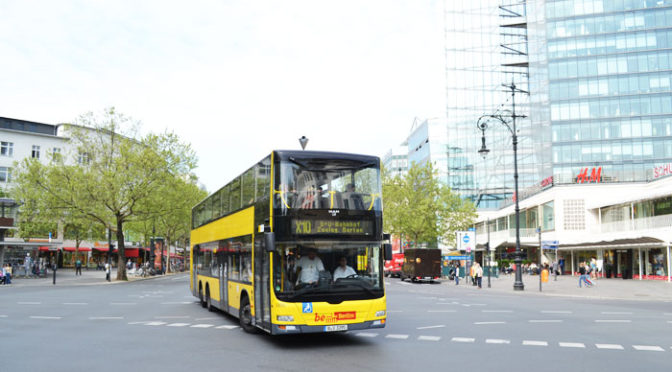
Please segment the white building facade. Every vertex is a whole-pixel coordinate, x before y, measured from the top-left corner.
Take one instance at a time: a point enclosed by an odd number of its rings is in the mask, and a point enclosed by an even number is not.
[[[672,179],[669,165],[660,165],[654,172],[660,176],[649,182],[611,183],[599,183],[599,177],[591,177],[593,170],[587,170],[585,177],[578,177],[573,184],[554,184],[552,176],[520,194],[520,235],[521,247],[529,260],[538,262],[540,241],[552,247],[556,241],[558,249],[543,250],[541,261],[549,264],[557,259],[566,274],[577,273],[580,263],[596,259],[601,275],[606,277],[630,279],[650,279],[671,281],[672,202]],[[506,206],[494,211],[480,211],[476,226],[478,244],[482,247],[488,242],[498,258],[504,258],[515,250],[516,223],[513,199]]]

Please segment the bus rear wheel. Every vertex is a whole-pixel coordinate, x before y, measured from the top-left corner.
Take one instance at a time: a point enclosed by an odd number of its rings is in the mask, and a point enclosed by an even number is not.
[[[242,298],[239,310],[239,317],[240,325],[243,330],[248,333],[255,333],[255,328],[253,324],[252,325],[251,306],[248,298],[246,296]]]
[[[199,286],[199,302],[201,306],[205,308],[206,306],[206,305],[203,294],[202,287],[203,286]]]
[[[207,309],[207,310],[211,312],[214,311],[214,308],[212,307],[210,293],[209,288],[207,288],[206,291],[206,295],[205,306]]]

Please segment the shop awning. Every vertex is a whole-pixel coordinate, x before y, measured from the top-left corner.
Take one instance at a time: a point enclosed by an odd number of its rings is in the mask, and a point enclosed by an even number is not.
[[[107,247],[93,247],[93,250],[101,252],[108,252],[109,250],[109,248]],[[117,249],[115,249],[114,248],[113,253],[116,253],[117,251]]]
[[[126,248],[125,251],[125,257],[130,258],[135,258],[139,257],[139,249],[137,248]]]
[[[76,247],[64,247],[63,250],[69,252],[74,252],[76,251]],[[91,248],[87,247],[79,247],[79,251],[82,252],[87,252],[91,251]]]

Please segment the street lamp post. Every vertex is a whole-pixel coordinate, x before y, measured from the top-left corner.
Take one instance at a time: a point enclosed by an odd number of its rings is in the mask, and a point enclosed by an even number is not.
[[[488,260],[487,259],[488,277],[488,288],[491,288],[491,273],[492,267],[491,262],[492,258],[491,256],[490,239],[489,218],[488,218],[486,222],[487,239],[486,246],[486,253]]]
[[[512,135],[512,139],[514,160],[514,189],[515,209],[516,231],[516,244],[514,260],[516,266],[514,290],[519,291],[524,291],[524,286],[522,279],[522,256],[520,246],[520,214],[518,196],[518,180],[517,149],[518,139],[516,125],[516,118],[524,118],[524,115],[516,115],[515,110],[515,91],[526,92],[516,88],[515,83],[512,82],[511,85],[504,85],[511,90],[512,98],[512,110],[511,115],[494,114],[484,115],[479,118],[477,122],[478,129],[482,131],[482,148],[477,152],[485,159],[489,152],[485,144],[485,131],[488,127],[488,120],[495,119],[506,127]],[[503,118],[511,118],[512,126]]]

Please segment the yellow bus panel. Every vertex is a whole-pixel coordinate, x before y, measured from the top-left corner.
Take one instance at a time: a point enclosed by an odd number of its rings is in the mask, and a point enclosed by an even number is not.
[[[191,232],[191,241],[192,247],[197,244],[205,243],[241,236],[250,235],[254,233],[254,206],[250,207],[202,226]]]

